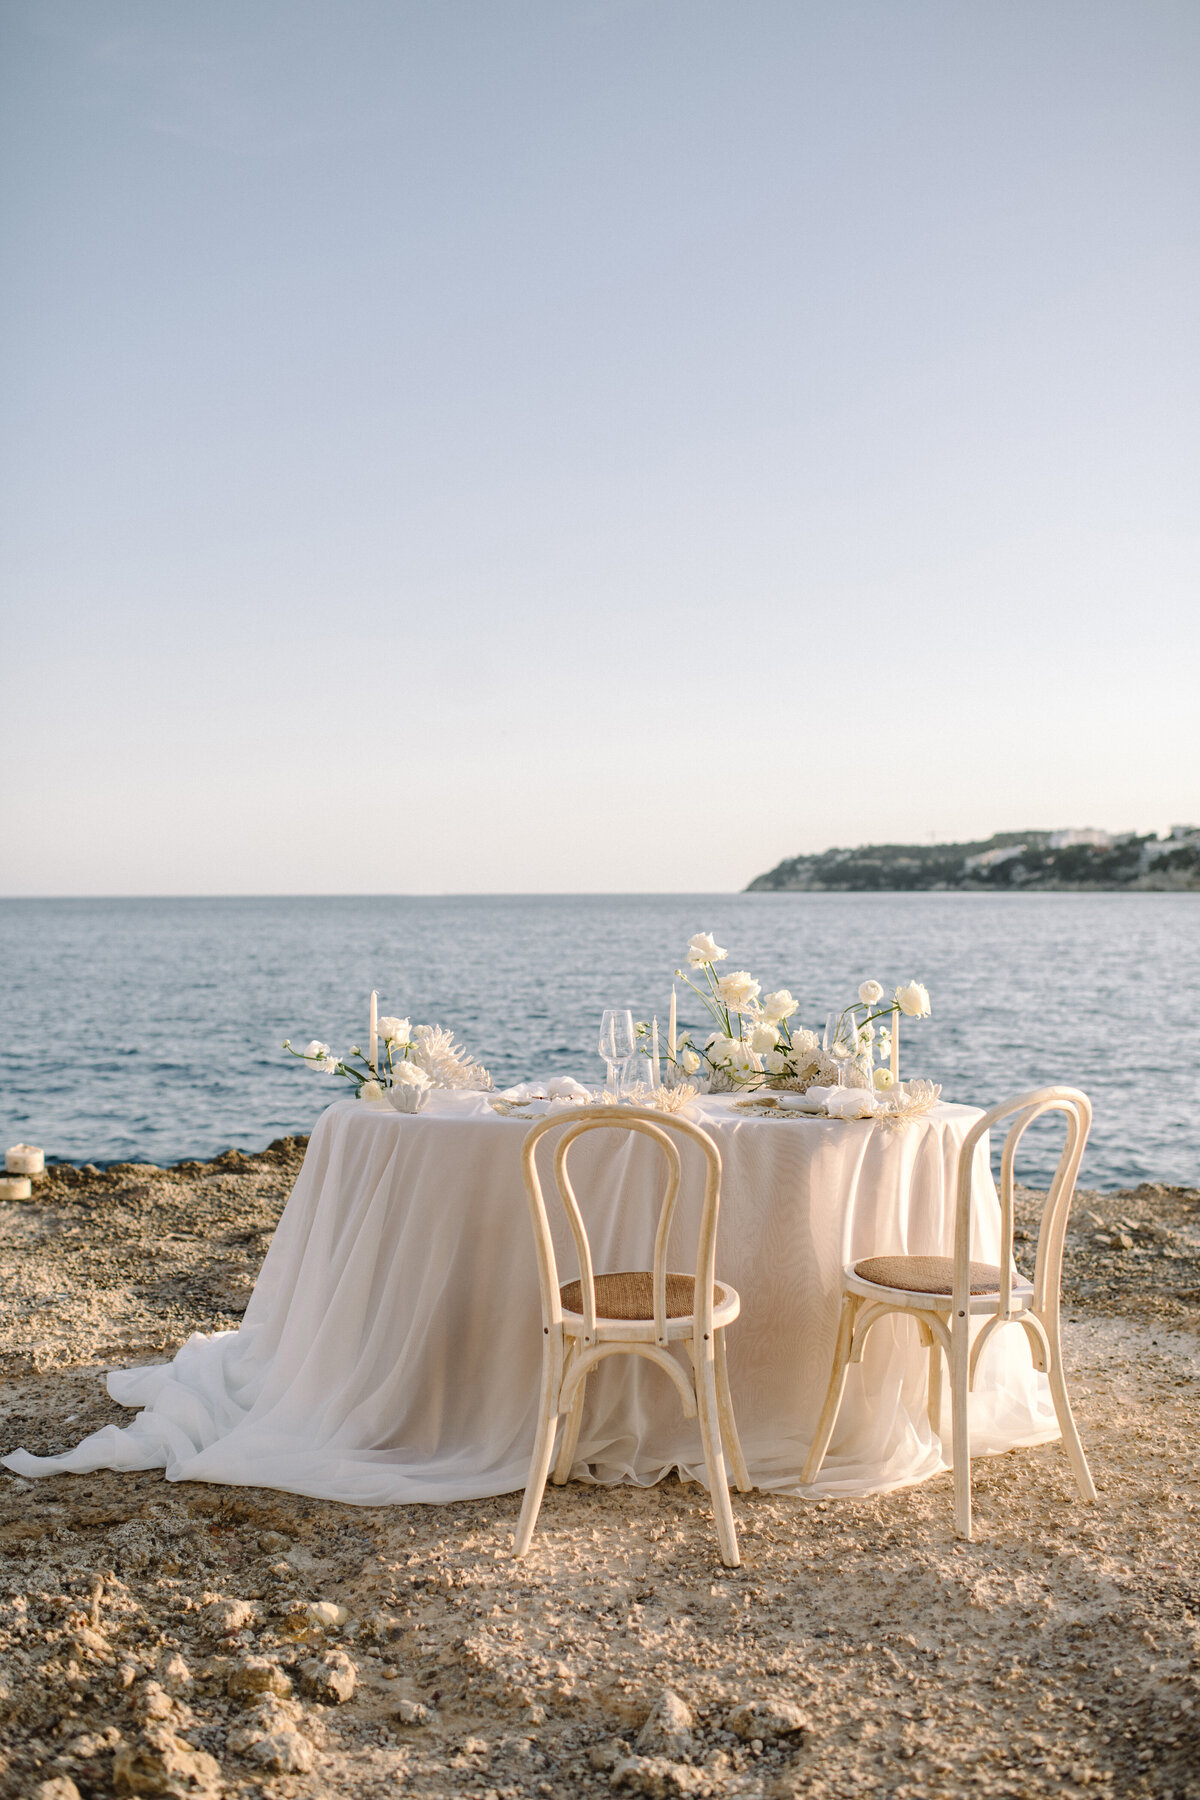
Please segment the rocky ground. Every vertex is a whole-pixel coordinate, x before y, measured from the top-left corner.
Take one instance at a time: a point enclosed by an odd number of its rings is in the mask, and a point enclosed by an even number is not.
[[[66,1800],[121,1794],[265,1797],[623,1795],[1111,1795],[1200,1798],[1200,1364],[1200,1192],[1154,1187],[1078,1200],[1068,1252],[1068,1350],[1075,1402],[1101,1496],[1097,1508],[1080,1507],[1056,1444],[976,1463],[977,1540],[965,1545],[952,1536],[949,1476],[879,1499],[818,1503],[760,1495],[735,1498],[745,1564],[730,1572],[717,1562],[705,1494],[694,1487],[549,1491],[530,1559],[516,1566],[507,1554],[520,1496],[438,1507],[358,1509],[268,1491],[167,1484],[157,1471],[24,1481],[0,1472],[0,1794]],[[0,1330],[0,1443],[54,1451],[122,1413],[105,1395],[101,1369],[171,1351],[189,1331],[235,1326],[304,1149],[288,1139],[264,1154],[165,1171],[142,1166],[51,1173],[30,1205],[0,1206],[0,1263],[8,1303]],[[1023,1196],[1023,1231],[1036,1232],[1036,1196]]]

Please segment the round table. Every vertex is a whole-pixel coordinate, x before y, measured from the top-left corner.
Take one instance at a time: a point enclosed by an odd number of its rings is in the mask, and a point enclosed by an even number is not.
[[[497,1113],[486,1094],[436,1090],[420,1115],[399,1115],[384,1103],[336,1102],[319,1118],[239,1331],[190,1338],[170,1363],[110,1373],[109,1391],[121,1404],[144,1409],[127,1428],[105,1427],[64,1456],[35,1458],[20,1450],[3,1460],[21,1475],[161,1466],[169,1479],[265,1486],[351,1503],[446,1502],[522,1489],[534,1433],[541,1341],[540,1299],[519,1153],[529,1121]],[[743,1314],[728,1333],[729,1377],[743,1448],[758,1487],[814,1495],[874,1493],[918,1481],[948,1465],[925,1413],[927,1359],[910,1320],[881,1321],[870,1335],[862,1367],[852,1367],[835,1437],[816,1484],[797,1486],[831,1366],[843,1263],[872,1253],[950,1253],[956,1156],[977,1110],[945,1103],[907,1124],[753,1115],[724,1095],[699,1100],[694,1115],[718,1142],[724,1166],[716,1274],[740,1290]],[[602,1482],[653,1483],[672,1470],[703,1481],[699,1434],[661,1370],[629,1357],[601,1365],[591,1379],[574,1474]],[[649,1266],[661,1160],[653,1145],[633,1134],[589,1133],[572,1157],[598,1269]],[[970,1405],[973,1456],[1058,1437],[1045,1379],[1034,1372],[1023,1332],[1002,1331],[985,1352]],[[975,1257],[998,1259],[999,1211],[983,1147],[976,1170]],[[695,1267],[686,1184],[670,1266]],[[560,1237],[561,1280],[576,1275],[565,1226]]]

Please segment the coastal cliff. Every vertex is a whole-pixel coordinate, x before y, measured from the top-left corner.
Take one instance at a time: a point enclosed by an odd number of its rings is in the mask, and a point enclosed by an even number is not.
[[[749,882],[745,892],[796,891],[1200,891],[1200,827],[1176,826],[1166,838],[1085,830],[1007,832],[977,842],[916,845],[892,844],[830,849],[818,854],[791,857]]]

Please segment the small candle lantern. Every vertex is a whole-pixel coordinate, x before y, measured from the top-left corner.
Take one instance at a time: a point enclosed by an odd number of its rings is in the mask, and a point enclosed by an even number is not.
[[[43,1174],[45,1169],[44,1151],[37,1147],[22,1143],[9,1148],[6,1152],[5,1165],[6,1173],[31,1177]]]

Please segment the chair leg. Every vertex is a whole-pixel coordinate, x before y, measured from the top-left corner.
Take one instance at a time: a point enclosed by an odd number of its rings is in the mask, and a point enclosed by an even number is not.
[[[936,1336],[931,1334],[929,1350],[927,1409],[932,1434],[938,1438],[941,1434],[942,1391],[943,1387],[943,1352],[941,1344]]]
[[[855,1319],[861,1302],[856,1294],[844,1292],[832,1368],[826,1395],[810,1451],[800,1479],[801,1486],[814,1482],[824,1460],[839,1412],[845,1385]]]
[[[740,1557],[729,1489],[728,1475],[723,1451],[714,1354],[711,1346],[707,1346],[696,1362],[697,1405],[703,1449],[721,1559],[727,1567],[740,1566]]]
[[[580,1431],[588,1376],[585,1375],[576,1388],[566,1419],[558,1453],[550,1479],[554,1485],[559,1486],[567,1482],[575,1457]]]
[[[524,1556],[529,1548],[540,1509],[551,1461],[558,1418],[558,1396],[561,1378],[561,1351],[547,1339],[544,1353],[537,1430],[522,1507],[514,1539],[514,1557],[518,1559]]]
[[[1088,1503],[1096,1502],[1097,1493],[1073,1416],[1068,1395],[1063,1364],[1060,1330],[1056,1318],[1052,1328],[1047,1324],[1050,1353],[1048,1376],[1054,1406],[1062,1437],[1063,1446],[1073,1471],[1083,1500]]]
[[[725,1335],[722,1328],[715,1333],[715,1370],[718,1408],[722,1439],[738,1490],[744,1493],[751,1491],[753,1486],[744,1457],[736,1424],[728,1382]]]
[[[971,1477],[968,1414],[969,1388],[969,1349],[968,1320],[964,1319],[960,1325],[958,1320],[952,1321],[950,1366],[955,1529],[959,1536],[969,1540],[972,1535]]]

